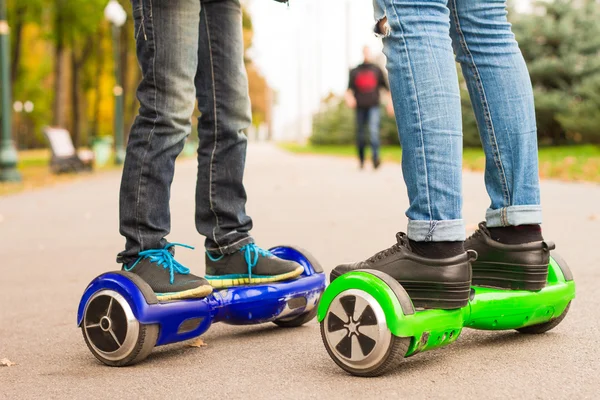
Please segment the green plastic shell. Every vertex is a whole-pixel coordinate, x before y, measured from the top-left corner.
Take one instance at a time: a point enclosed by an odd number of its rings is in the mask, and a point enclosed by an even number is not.
[[[373,296],[381,306],[385,314],[387,326],[396,337],[411,337],[411,344],[405,356],[409,356],[446,345],[456,340],[464,327],[485,330],[500,330],[515,329],[547,322],[560,316],[575,296],[575,281],[567,281],[558,263],[550,259],[548,282],[545,288],[536,292],[473,287],[474,294],[467,307],[455,310],[422,310],[410,315],[404,315],[402,308],[395,294],[385,282],[369,273],[358,271],[345,274],[337,279],[326,289],[320,302],[317,315],[319,322],[323,321],[333,299],[342,292],[351,289],[358,289],[366,292]]]

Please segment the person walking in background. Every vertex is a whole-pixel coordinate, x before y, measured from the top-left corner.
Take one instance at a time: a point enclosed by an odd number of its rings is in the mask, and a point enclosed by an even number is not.
[[[365,46],[363,50],[364,61],[355,68],[350,71],[348,89],[346,93],[345,98],[348,107],[356,109],[356,134],[357,146],[360,163],[360,168],[364,167],[366,145],[365,132],[368,127],[369,139],[372,151],[373,166],[376,170],[380,164],[380,157],[379,153],[380,143],[380,122],[381,118],[380,111],[380,90],[384,89],[389,92],[389,88],[383,72],[379,66],[373,63],[369,47]]]

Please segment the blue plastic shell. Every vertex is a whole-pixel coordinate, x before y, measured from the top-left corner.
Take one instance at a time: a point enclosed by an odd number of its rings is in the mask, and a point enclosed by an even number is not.
[[[87,303],[92,296],[99,291],[109,289],[121,294],[128,302],[137,320],[143,324],[160,324],[160,331],[156,346],[187,340],[202,335],[212,323],[222,321],[229,324],[240,325],[264,323],[283,318],[291,318],[309,311],[317,305],[326,284],[325,274],[316,273],[309,260],[298,250],[287,247],[278,247],[270,250],[278,257],[299,262],[305,270],[301,277],[295,280],[272,284],[235,287],[218,291],[203,299],[165,302],[154,304],[148,304],[137,286],[125,276],[114,273],[106,273],[94,279],[86,289],[79,304],[77,320],[77,324],[81,325]],[[193,319],[192,330],[182,329],[182,323]]]

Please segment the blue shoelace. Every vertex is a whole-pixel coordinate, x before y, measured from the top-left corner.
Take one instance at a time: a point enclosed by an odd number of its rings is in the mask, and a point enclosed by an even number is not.
[[[143,258],[148,258],[150,262],[155,263],[165,269],[169,269],[170,277],[170,283],[174,284],[174,274],[176,273],[184,275],[189,274],[190,270],[177,261],[168,249],[171,247],[176,246],[184,247],[190,249],[194,249],[194,247],[188,245],[177,243],[169,243],[162,249],[152,249],[143,251],[138,254],[139,258],[129,267],[125,267],[125,271],[131,271]]]
[[[244,253],[245,260],[247,264],[248,268],[248,274],[250,279],[252,276],[252,270],[258,263],[260,256],[265,257],[274,256],[271,252],[260,247],[253,243],[251,243],[242,247],[239,251]],[[206,253],[209,259],[216,262],[222,259],[225,255],[221,255],[217,257],[213,257],[209,252]]]

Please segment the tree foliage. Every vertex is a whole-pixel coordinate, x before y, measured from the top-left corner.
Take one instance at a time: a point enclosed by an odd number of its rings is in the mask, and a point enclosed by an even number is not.
[[[551,2],[542,1],[537,3],[535,14],[519,14],[510,12],[509,17],[513,25],[513,29],[528,66],[534,90],[539,142],[543,145],[554,145],[576,143],[600,143],[600,22],[600,3],[593,0],[574,2],[567,0],[556,0]],[[349,120],[351,114],[340,101],[335,107],[327,106],[315,117],[313,143],[352,143],[354,139],[354,129]],[[459,72],[462,103],[464,146],[481,146],[475,119],[463,77]],[[389,128],[383,128],[382,135],[387,141],[390,137]],[[390,125],[390,119],[386,117],[383,122]]]
[[[324,102],[321,111],[313,117],[313,133],[310,139],[311,144],[320,145],[330,144],[334,145],[354,143],[356,135],[356,122],[355,111],[347,107],[346,103],[343,99],[331,94]],[[380,135],[382,144],[398,144],[398,135],[394,118],[386,114],[385,107],[381,106],[381,126]]]
[[[600,143],[600,96],[600,23],[600,4],[592,0],[587,0],[577,3],[567,0],[556,0],[552,2],[538,2],[537,6],[543,12],[529,16],[516,16],[514,23],[514,30],[528,65],[534,87],[540,139],[542,143],[559,144],[577,142]]]
[[[13,97],[15,101],[32,101],[35,106],[31,114],[18,113],[14,117],[13,134],[19,148],[26,148],[46,146],[42,133],[42,127],[54,124],[62,125],[70,131],[75,145],[88,145],[96,136],[113,136],[114,106],[114,60],[110,25],[104,18],[103,11],[109,0],[7,0],[9,23],[11,27],[11,57]],[[135,94],[141,75],[135,53],[135,44],[133,36],[133,19],[130,0],[119,0],[128,14],[127,23],[122,27],[120,41],[122,65],[121,80],[124,91],[125,115],[125,133],[131,125],[139,107]],[[250,78],[250,92],[253,103],[253,114],[257,122],[264,122],[268,117],[269,90],[266,80],[252,63],[250,58],[246,56],[246,63]],[[246,50],[252,45],[252,24],[250,15],[243,12],[244,41]]]

